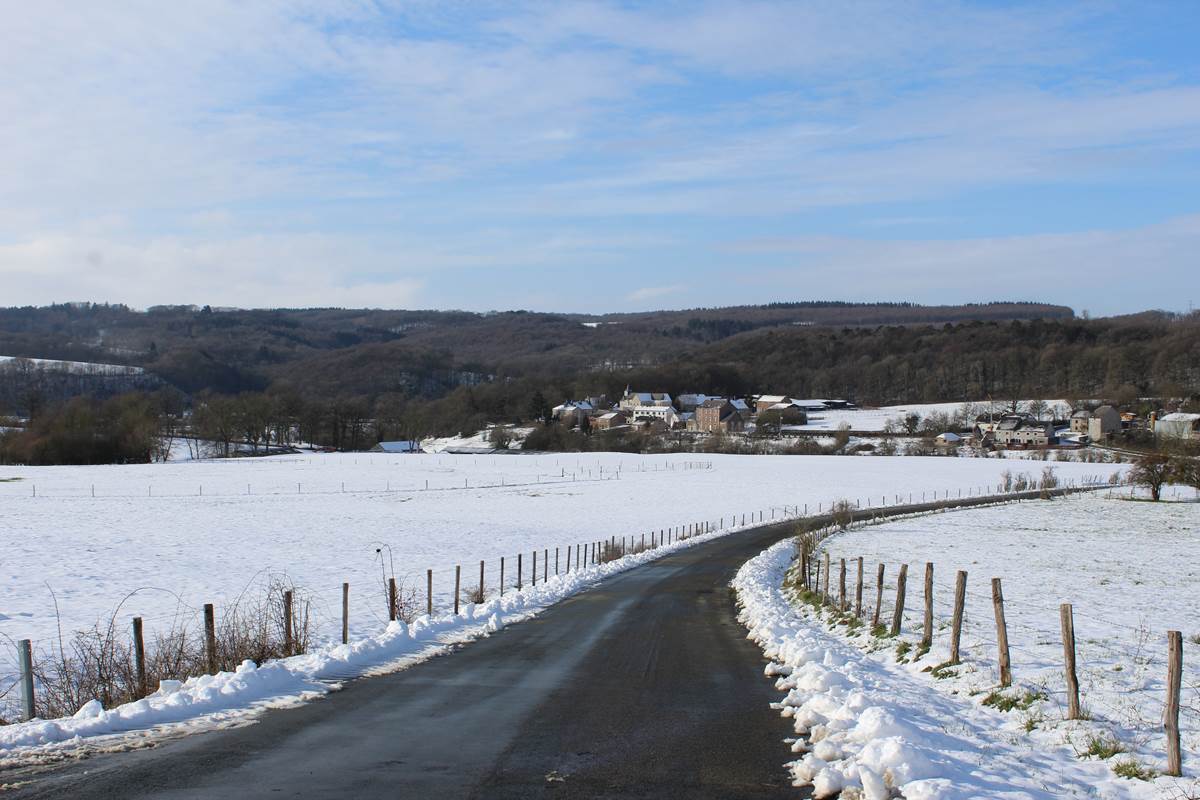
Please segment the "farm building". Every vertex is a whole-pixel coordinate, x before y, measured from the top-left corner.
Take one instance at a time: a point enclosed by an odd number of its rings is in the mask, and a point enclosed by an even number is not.
[[[1154,432],[1156,437],[1161,438],[1189,440],[1200,440],[1200,414],[1192,413],[1177,412],[1165,415],[1154,422]]]
[[[419,443],[415,441],[387,441],[380,442],[371,449],[370,452],[390,453],[394,454],[413,453],[421,453],[422,451]]]

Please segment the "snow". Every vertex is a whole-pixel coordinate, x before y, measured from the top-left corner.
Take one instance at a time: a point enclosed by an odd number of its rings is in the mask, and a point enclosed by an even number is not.
[[[70,719],[40,720],[0,727],[0,766],[41,759],[52,753],[99,745],[119,734],[178,734],[242,723],[264,709],[289,707],[337,690],[348,679],[406,667],[447,651],[451,646],[492,634],[510,624],[530,618],[553,603],[582,590],[608,576],[670,553],[737,530],[729,528],[594,566],[548,578],[546,582],[492,598],[481,604],[466,604],[459,616],[448,613],[417,617],[410,625],[400,621],[387,623],[380,633],[355,639],[346,644],[326,644],[310,653],[257,665],[246,660],[234,671],[161,682],[158,690],[140,700],[105,710],[97,699],[84,704]]]
[[[455,566],[487,561],[487,582],[494,595],[499,557],[508,557],[507,584],[513,584],[515,554],[524,551],[528,571],[531,550],[560,547],[706,520],[717,522],[763,509],[767,521],[786,505],[815,507],[838,498],[859,499],[864,506],[937,489],[970,492],[997,483],[1011,462],[988,459],[606,454],[445,455],[327,454],[138,465],[78,467],[0,467],[0,497],[5,521],[0,537],[0,639],[30,639],[45,648],[57,638],[56,602],[66,634],[112,619],[119,629],[128,630],[132,616],[144,616],[148,637],[178,620],[193,621],[203,603],[215,603],[218,615],[263,576],[285,574],[311,602],[317,644],[340,640],[341,583],[351,583],[351,638],[357,640],[378,636],[387,625],[380,556],[388,556],[401,583],[424,592],[425,569],[433,569],[436,609],[450,604]],[[1056,464],[1060,476],[1079,478],[1112,469],[1096,465]],[[13,647],[0,647],[0,691],[15,672]]]
[[[935,643],[925,656],[898,658],[897,640],[873,638],[863,627],[856,633],[788,600],[780,586],[795,549],[785,542],[746,565],[736,580],[745,622],[782,677],[783,713],[795,720],[798,733],[810,733],[813,748],[791,767],[798,783],[812,783],[817,789],[885,783],[899,787],[906,797],[1186,797],[1196,793],[1195,765],[1200,758],[1200,661],[1185,654],[1183,732],[1185,777],[1142,781],[1116,777],[1111,768],[1124,760],[1161,772],[1166,758],[1162,730],[1167,629],[1183,630],[1185,638],[1200,632],[1200,612],[1193,601],[1200,565],[1200,503],[1136,503],[1091,494],[1071,498],[910,517],[840,533],[823,542],[835,563],[847,557],[853,595],[854,559],[863,555],[867,568],[866,606],[873,607],[875,564],[885,563],[884,620],[891,614],[898,564],[908,562],[910,579],[903,640],[916,650],[922,623],[921,579],[926,561],[934,563]],[[1003,713],[981,703],[998,686],[990,578],[1002,577],[1015,685],[1007,696],[1045,695],[1027,708]],[[1082,700],[1092,719],[1066,722],[1058,603],[1073,602]],[[934,680],[928,670],[947,661],[954,574],[959,568],[969,571],[961,666]],[[1127,751],[1107,760],[1081,757],[1090,736],[1116,737]],[[865,788],[867,797],[886,795]]]
[[[951,417],[961,414],[966,406],[971,410],[970,417],[973,421],[976,414],[989,412],[989,404],[985,402],[958,403],[909,404],[876,408],[836,409],[808,413],[808,423],[803,428],[809,430],[836,430],[843,422],[856,431],[884,431],[889,421],[899,426],[910,413],[917,413],[922,419],[934,413],[947,415]],[[1070,405],[1064,400],[1044,400],[1047,407],[1043,417],[1053,416],[1063,419],[1070,414]],[[997,401],[992,407],[998,417],[1009,410],[1011,404]],[[1022,409],[1027,408],[1031,400],[1018,403]]]
[[[49,359],[15,357],[0,355],[0,365],[19,359],[30,362],[40,367],[72,372],[91,374],[126,375],[144,374],[144,369],[140,367],[94,362],[65,361]]]

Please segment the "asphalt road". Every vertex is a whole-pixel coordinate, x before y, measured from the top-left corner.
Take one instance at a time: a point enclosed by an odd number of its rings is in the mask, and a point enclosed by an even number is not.
[[[791,526],[768,526],[702,544],[617,575],[527,621],[398,673],[351,682],[345,689],[298,708],[267,712],[254,725],[166,741],[151,749],[97,756],[40,772],[0,775],[0,782],[29,781],[10,796],[25,798],[360,798],[795,798],[806,794],[790,786],[783,764],[793,758],[785,741],[791,725],[768,705],[781,698],[763,672],[764,658],[738,622],[729,580],[741,564],[793,530]]]

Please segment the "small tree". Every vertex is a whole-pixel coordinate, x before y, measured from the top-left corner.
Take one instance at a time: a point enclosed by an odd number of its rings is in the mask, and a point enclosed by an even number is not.
[[[530,400],[529,407],[529,417],[533,420],[545,424],[549,424],[552,416],[552,410],[544,396],[540,391],[536,391]]]
[[[512,441],[512,435],[508,428],[502,425],[496,425],[489,431],[488,438],[489,444],[496,449],[508,449]]]
[[[908,414],[904,417],[903,424],[905,432],[909,434],[915,434],[920,430],[921,416],[914,412]]]
[[[1130,474],[1131,481],[1138,485],[1147,487],[1151,493],[1152,501],[1160,501],[1163,486],[1170,481],[1175,470],[1170,458],[1160,454],[1148,454],[1141,457],[1135,462]]]

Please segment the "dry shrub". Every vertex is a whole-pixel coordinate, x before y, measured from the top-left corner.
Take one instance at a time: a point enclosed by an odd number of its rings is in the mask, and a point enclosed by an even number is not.
[[[174,615],[167,627],[150,632],[145,643],[146,685],[139,686],[132,633],[117,623],[124,600],[108,617],[87,630],[76,631],[68,637],[61,633],[56,644],[35,654],[36,714],[45,719],[72,715],[87,702],[98,699],[106,709],[135,700],[154,690],[163,679],[180,680],[210,672],[202,616],[194,610]],[[310,602],[285,575],[270,575],[249,585],[230,607],[216,609],[216,665],[219,670],[233,670],[246,659],[261,664],[269,660],[306,652],[311,642]],[[284,592],[292,591],[292,642],[289,649],[285,640]],[[0,717],[16,719],[15,698],[0,694],[5,707]]]

